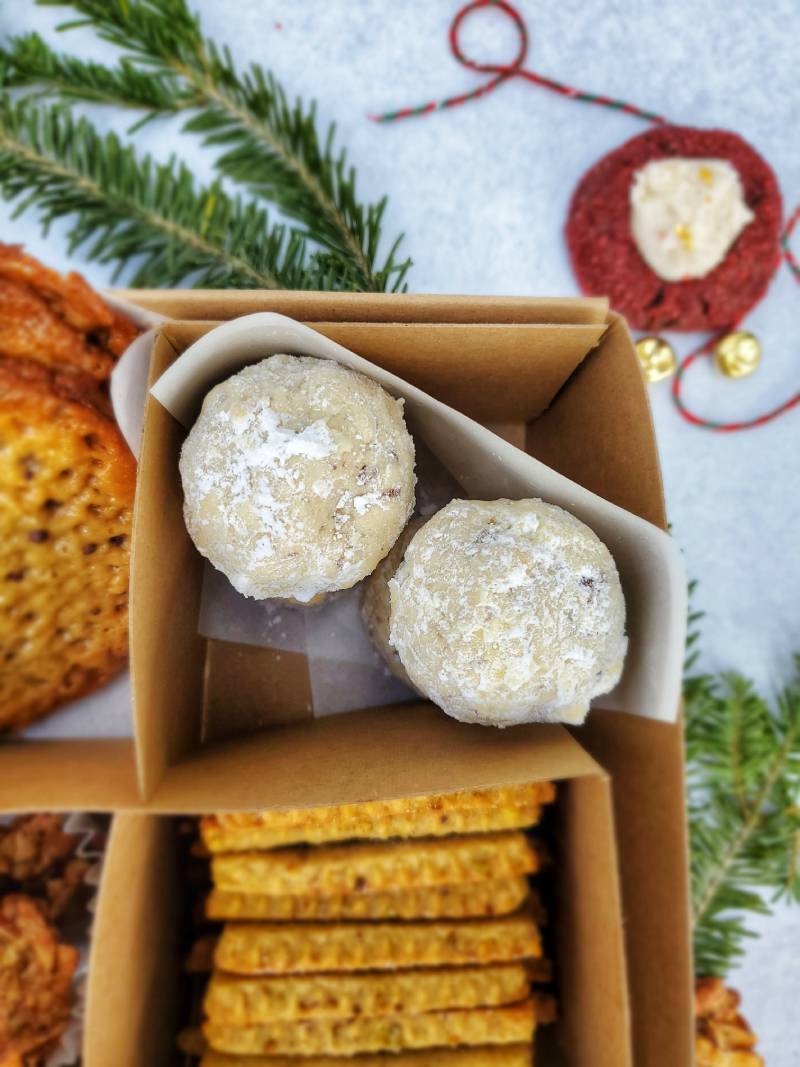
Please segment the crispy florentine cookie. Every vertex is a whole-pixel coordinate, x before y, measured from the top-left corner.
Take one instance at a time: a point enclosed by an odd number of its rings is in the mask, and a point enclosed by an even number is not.
[[[317,844],[353,839],[386,839],[396,837],[421,837],[497,831],[532,825],[538,821],[540,806],[555,800],[555,786],[551,781],[446,794],[283,811],[228,813],[206,816],[201,819],[201,832],[204,844],[213,853],[255,850],[301,843]]]
[[[92,864],[88,860],[78,857],[73,857],[47,875],[36,881],[22,883],[23,890],[34,894],[44,915],[53,922],[63,916],[74,900],[82,894],[87,900],[91,893],[84,880]]]
[[[19,246],[0,244],[0,356],[33,360],[56,368],[77,370],[101,382],[108,378],[117,360],[141,330],[127,318],[111,307],[75,272],[64,277],[25,254]]]
[[[215,948],[214,961],[216,968],[230,973],[247,975],[353,971],[483,964],[494,962],[507,962],[542,955],[541,941],[535,922],[527,912],[512,916],[459,922],[312,924],[227,923]]]
[[[9,1067],[38,1067],[56,1047],[69,1019],[71,1004],[71,984],[78,962],[78,951],[73,947],[59,944],[56,933],[40,912],[35,902],[23,895],[10,895],[0,899],[0,1063]]]
[[[538,1016],[532,999],[514,1006],[437,1012],[414,1015],[396,1015],[342,1019],[308,1019],[276,1022],[247,1027],[205,1022],[203,1032],[212,1049],[245,1055],[281,1054],[288,1055],[348,1055],[384,1051],[395,1051],[463,1045],[507,1044],[531,1042]]]
[[[19,817],[7,826],[0,826],[0,893],[19,892],[35,898],[43,914],[52,921],[64,912],[84,883],[84,877],[90,866],[88,861],[74,855],[80,839],[78,835],[63,831],[64,815],[42,812]]]
[[[64,818],[61,814],[41,812],[17,817],[10,824],[0,827],[0,878],[5,877],[21,882],[40,876],[71,856],[79,843],[79,835],[64,832],[63,826]]]
[[[695,1061],[696,1067],[764,1067],[764,1061],[761,1056],[751,1050],[736,1047],[722,1048],[715,1044],[713,1040],[703,1035],[697,1037],[695,1049]]]
[[[754,1051],[757,1039],[744,1018],[739,1014],[740,996],[736,990],[727,988],[720,978],[701,978],[696,981],[695,989],[696,1039],[696,1067],[764,1067],[764,1060]]]
[[[218,888],[232,891],[265,893],[271,895],[325,896],[339,893],[370,892],[458,884],[519,877],[539,870],[541,860],[536,848],[521,831],[440,839],[429,839],[285,849],[272,852],[252,852],[215,855],[211,864],[213,884]]]
[[[362,1055],[348,1061],[347,1067],[533,1067],[533,1047],[528,1044],[513,1044],[471,1048],[435,1049],[383,1054]],[[342,1067],[342,1058],[323,1056],[306,1057],[301,1061],[295,1058],[283,1056],[251,1057],[244,1061],[239,1057],[208,1050],[203,1056],[200,1067]]]
[[[207,899],[205,911],[207,918],[216,920],[307,921],[471,918],[509,914],[520,907],[531,895],[526,877],[462,884],[369,893],[357,892],[320,897],[308,896],[273,896],[255,893],[244,893],[213,889]]]
[[[213,974],[205,994],[204,1013],[210,1021],[238,1026],[248,1026],[270,1021],[314,1017],[340,1017],[387,1015],[411,1015],[434,1011],[505,1005],[525,1000],[529,994],[529,983],[524,962],[480,967],[414,970],[352,974],[325,974],[255,978],[240,978],[218,973]]]
[[[55,371],[24,359],[0,359],[0,731],[20,728],[59,705],[97,687],[119,670],[127,658],[127,613],[130,528],[135,479],[135,461],[112,420],[104,398],[87,376]]]

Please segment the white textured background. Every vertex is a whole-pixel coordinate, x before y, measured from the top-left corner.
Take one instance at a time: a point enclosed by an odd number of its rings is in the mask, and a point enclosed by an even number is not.
[[[358,169],[361,193],[372,198],[390,194],[386,233],[406,232],[405,249],[416,261],[408,280],[413,291],[563,295],[576,292],[561,240],[566,208],[577,179],[596,159],[642,129],[642,123],[618,113],[570,102],[521,82],[508,83],[486,100],[428,118],[379,128],[364,115],[472,88],[476,78],[449,58],[445,34],[458,0],[337,0],[194,0],[208,31],[230,46],[240,63],[253,59],[270,66],[292,94],[318,98],[321,119],[334,119]],[[800,38],[800,7],[792,0],[756,5],[740,0],[538,0],[519,0],[533,38],[529,63],[542,73],[659,111],[678,123],[731,128],[749,140],[775,168],[788,209],[800,199],[800,139],[797,134],[797,43]],[[792,652],[800,646],[800,410],[760,430],[726,437],[691,429],[674,412],[665,384],[651,390],[665,479],[669,514],[690,574],[701,581],[697,604],[705,610],[704,666],[745,670],[770,692],[790,673]],[[736,981],[770,1067],[796,1067],[800,1062],[800,910],[777,909],[777,918],[759,924],[764,936],[752,944]],[[763,304],[747,321],[763,342],[765,358],[757,377],[733,384],[704,368],[697,370],[689,396],[709,415],[725,418],[753,415],[798,390],[800,290],[784,267]],[[482,13],[466,25],[463,42],[471,54],[502,61],[516,43],[499,14]],[[12,222],[8,209],[0,205],[0,236],[20,242],[55,267],[69,264],[59,231],[43,240],[32,215]],[[147,127],[140,142],[161,158],[178,149],[205,177],[209,158],[167,122]],[[0,0],[0,35],[31,28],[50,34],[59,17],[21,0]],[[72,50],[101,58],[107,48],[75,32],[65,40]],[[109,282],[109,272],[87,265],[85,273],[95,285]],[[62,733],[79,731],[66,713]],[[125,129],[118,115],[105,119]],[[83,269],[79,253],[70,262]]]

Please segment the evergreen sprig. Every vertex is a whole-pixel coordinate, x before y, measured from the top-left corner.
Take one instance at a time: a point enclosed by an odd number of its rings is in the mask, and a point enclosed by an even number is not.
[[[149,156],[138,157],[131,145],[124,145],[114,133],[101,137],[86,119],[75,120],[62,105],[44,107],[29,99],[14,100],[0,93],[0,186],[6,199],[18,201],[17,214],[34,207],[45,230],[57,219],[70,217],[69,249],[86,246],[89,259],[116,264],[118,271],[130,262],[134,262],[133,286],[177,285],[189,278],[200,286],[256,288],[331,288],[330,272],[324,258],[307,264],[303,239],[280,226],[270,226],[264,209],[228,196],[217,181],[207,188],[197,187],[187,167],[174,161],[157,165]]]
[[[145,112],[145,118],[177,112],[192,105],[192,99],[184,93],[176,76],[144,69],[124,58],[113,67],[56,52],[35,32],[14,37],[3,54],[6,62],[5,84],[7,88],[33,87],[66,100],[79,100],[91,103],[110,104]]]
[[[748,680],[733,672],[716,676],[690,673],[697,658],[697,625],[691,631],[685,686],[686,723],[694,953],[696,974],[724,977],[731,965],[743,955],[745,939],[754,936],[747,928],[748,914],[770,915],[772,902],[782,898],[800,902],[800,656],[796,657],[796,675],[770,708]],[[699,615],[692,615],[690,621],[696,624]]]
[[[291,102],[273,76],[256,64],[240,72],[229,52],[203,36],[199,21],[183,0],[38,0],[44,6],[69,7],[77,16],[60,28],[90,26],[100,37],[124,51],[117,66],[81,62],[53,51],[38,35],[13,38],[7,56],[12,84],[58,94],[62,98],[119,105],[142,110],[144,119],[189,109],[185,130],[200,135],[205,145],[224,149],[215,160],[220,173],[274,204],[299,225],[305,237],[324,251],[330,269],[340,271],[340,286],[375,291],[402,289],[409,262],[398,258],[399,237],[382,259],[379,254],[386,199],[366,205],[358,200],[355,171],[349,164],[344,150],[336,148],[333,124],[322,137],[318,131],[315,107]]]

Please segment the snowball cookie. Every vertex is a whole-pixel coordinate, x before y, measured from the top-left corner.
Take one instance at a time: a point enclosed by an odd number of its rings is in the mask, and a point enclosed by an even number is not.
[[[350,587],[372,571],[390,549],[406,523],[414,507],[414,447],[403,418],[402,401],[394,399],[375,382],[330,360],[279,354],[243,369],[211,390],[183,446],[180,459],[186,526],[198,550],[223,572],[240,593],[257,599],[284,598],[306,603],[321,594]]]
[[[407,546],[415,534],[427,521],[425,517],[417,516],[411,519],[390,551],[365,582],[362,591],[361,614],[365,626],[375,647],[391,673],[411,688],[415,688],[404,667],[398,654],[389,642],[390,616],[390,602],[389,583],[402,561]]]
[[[413,537],[390,586],[390,640],[414,685],[451,716],[462,721],[504,726],[527,722],[583,722],[592,697],[608,692],[619,679],[626,650],[624,599],[614,561],[606,547],[589,528],[564,510],[537,499],[514,501],[453,501],[431,518]]]

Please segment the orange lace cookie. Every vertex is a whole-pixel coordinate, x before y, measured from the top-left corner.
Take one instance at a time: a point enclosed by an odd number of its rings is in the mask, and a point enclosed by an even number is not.
[[[81,371],[98,381],[106,381],[117,360],[140,331],[129,319],[111,307],[76,272],[64,277],[24,253],[20,247],[0,244],[0,356],[30,359],[50,366]]]
[[[84,879],[90,865],[87,859],[75,855],[80,841],[80,835],[64,831],[64,814],[39,812],[20,816],[6,826],[0,826],[0,892],[22,893],[35,899],[44,916],[54,922],[71,904],[84,885]]]
[[[757,1039],[744,1018],[739,1014],[740,996],[735,990],[727,988],[719,978],[701,978],[696,980],[695,993],[695,1007],[697,1036],[695,1051],[697,1067],[764,1067],[764,1061],[755,1050]]]
[[[71,1005],[71,984],[79,959],[77,949],[58,943],[57,935],[31,899],[23,895],[10,895],[0,899],[0,1065],[38,1067],[56,1047],[69,1021]]]
[[[0,878],[7,877],[19,882],[38,877],[50,871],[73,855],[79,841],[79,835],[64,831],[64,816],[56,813],[39,812],[19,816],[6,826],[0,826]]]
[[[108,403],[88,376],[48,368],[28,360],[0,358],[0,731],[21,728],[64,702],[98,687],[120,669],[127,657],[127,608],[131,514],[135,482],[135,461],[112,419]]]

